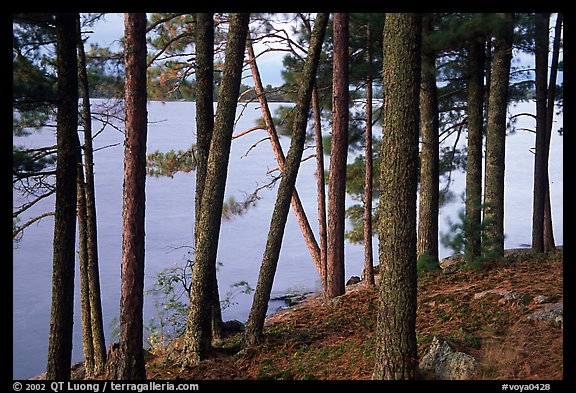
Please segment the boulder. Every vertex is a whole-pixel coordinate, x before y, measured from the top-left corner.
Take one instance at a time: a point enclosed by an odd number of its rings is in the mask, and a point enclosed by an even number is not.
[[[547,322],[551,325],[555,327],[563,327],[563,302],[558,302],[556,303],[551,303],[545,304],[543,308],[539,310],[534,312],[526,317],[526,321],[531,322],[540,320]]]
[[[361,278],[357,276],[351,276],[348,280],[345,285],[347,286],[356,284],[360,282],[361,280]]]
[[[444,380],[466,380],[472,378],[477,371],[477,362],[475,358],[470,355],[463,352],[454,351],[448,342],[440,336],[434,336],[431,344],[426,355],[422,359],[419,365],[420,369],[427,372],[434,372],[437,379]]]
[[[441,259],[439,263],[440,268],[444,274],[449,274],[457,272],[465,263],[464,259],[462,255],[457,254]]]

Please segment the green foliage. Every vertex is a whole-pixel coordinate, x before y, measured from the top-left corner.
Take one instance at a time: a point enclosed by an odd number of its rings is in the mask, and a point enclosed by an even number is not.
[[[485,219],[481,222],[479,226],[472,224],[466,217],[464,209],[459,212],[457,222],[453,222],[448,217],[449,231],[441,234],[441,242],[444,246],[453,250],[455,254],[464,255],[464,259],[467,267],[475,271],[481,270],[488,262],[500,259],[492,245],[497,244],[501,238],[494,238],[488,239],[481,234],[491,225],[491,222]],[[468,255],[466,244],[473,237],[478,237],[482,236],[481,251],[479,256]],[[483,210],[489,205],[484,202],[481,206]]]
[[[155,177],[166,176],[171,178],[178,172],[188,173],[196,169],[196,159],[194,154],[196,147],[192,145],[187,151],[180,150],[176,151],[172,150],[164,153],[157,150],[147,155],[147,175]]]
[[[419,256],[417,262],[416,266],[417,270],[417,274],[419,277],[425,272],[432,272],[440,270],[437,258],[433,258],[426,252],[425,252]]]
[[[182,336],[185,332],[189,306],[189,295],[193,278],[193,252],[189,251],[184,265],[177,264],[158,273],[151,289],[147,290],[145,294],[153,299],[156,314],[149,321],[145,328],[147,333],[147,344],[152,348],[164,348],[175,338]],[[249,294],[254,290],[247,282],[242,280],[232,285],[231,288],[220,302],[222,311],[236,304],[233,299],[241,294]],[[119,323],[116,319],[113,323]]]

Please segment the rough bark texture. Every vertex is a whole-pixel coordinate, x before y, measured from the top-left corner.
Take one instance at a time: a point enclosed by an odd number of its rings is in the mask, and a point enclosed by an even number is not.
[[[504,245],[504,185],[505,163],[506,116],[508,104],[508,90],[510,67],[512,55],[513,14],[506,14],[502,16],[505,26],[499,30],[494,43],[494,51],[490,84],[486,145],[486,160],[484,214],[483,250],[488,257],[499,258],[503,257]]]
[[[535,55],[535,82],[536,104],[536,127],[535,150],[534,173],[533,221],[532,230],[532,248],[538,252],[544,252],[544,222],[545,202],[548,183],[548,164],[547,160],[548,156],[547,151],[548,147],[547,140],[547,92],[548,70],[548,36],[549,20],[550,14],[534,14],[534,21]]]
[[[121,356],[117,373],[117,379],[128,380],[145,379],[146,375],[143,352],[143,319],[145,240],[145,201],[147,114],[146,67],[146,13],[125,13],[125,35],[126,39],[125,56],[126,73],[125,92],[125,139],[124,162],[123,223],[123,246],[121,271],[122,275],[120,314],[120,348]]]
[[[209,151],[204,189],[202,195],[200,216],[196,226],[196,251],[193,269],[193,279],[190,297],[190,305],[184,341],[183,366],[200,363],[204,353],[210,347],[211,337],[212,305],[218,243],[228,164],[239,90],[249,19],[249,13],[239,13],[231,16],[225,56],[225,61],[214,128]]]
[[[86,202],[84,175],[82,165],[81,152],[79,148],[78,153],[77,186],[77,207],[79,247],[78,251],[79,263],[80,292],[81,314],[82,336],[83,353],[84,357],[83,363],[85,368],[85,375],[89,378],[94,376],[94,353],[90,304],[90,290],[88,278],[88,262],[87,239]]]
[[[54,227],[53,253],[52,294],[47,367],[47,380],[69,380],[71,361],[74,293],[75,243],[76,219],[77,161],[78,154],[77,131],[78,120],[77,115],[78,93],[76,43],[76,22],[77,14],[56,14],[58,91],[56,140],[57,146],[55,222]]]
[[[324,179],[324,157],[321,118],[321,110],[319,102],[317,85],[315,84],[313,88],[311,102],[313,114],[316,146],[316,168],[317,190],[317,204],[319,231],[320,276],[322,287],[322,295],[326,294],[327,288],[327,229],[326,206],[325,177]]]
[[[381,153],[379,247],[381,281],[380,285],[376,332],[376,362],[373,374],[373,379],[414,379],[418,368],[415,324],[416,320],[416,204],[419,116],[421,21],[419,14],[407,14],[387,13],[384,26],[383,69],[384,115],[382,149]]]
[[[436,56],[434,50],[426,49],[422,54],[422,61],[420,101],[420,122],[422,142],[420,157],[420,188],[417,247],[417,258],[427,258],[434,263],[438,263],[438,225],[439,203],[439,140],[438,105],[436,81],[436,68],[435,64]],[[423,26],[425,32],[432,31],[431,19],[428,15]]]
[[[291,142],[282,175],[273,212],[266,245],[251,309],[244,336],[244,343],[248,345],[258,342],[261,338],[270,295],[278,261],[285,227],[302,155],[305,141],[307,121],[313,87],[328,17],[328,13],[320,13],[316,17],[307,57],[302,74],[302,81],[295,110],[295,118]]]
[[[77,27],[78,41],[78,58],[80,91],[82,96],[82,114],[84,134],[84,166],[78,168],[85,171],[83,190],[85,195],[86,213],[86,234],[88,291],[93,355],[93,373],[97,375],[105,372],[106,360],[106,350],[101,301],[97,238],[97,226],[95,197],[93,148],[92,139],[92,129],[89,88],[83,42],[81,40],[80,24],[78,19]]]
[[[345,287],[344,245],[345,241],[345,204],[346,172],[348,145],[348,121],[349,117],[348,82],[348,13],[334,13],[333,18],[334,51],[333,68],[332,117],[333,124],[328,185],[328,210],[327,233],[328,237],[327,250],[327,295],[330,299],[345,293]]]
[[[372,214],[373,182],[373,164],[372,141],[372,107],[373,103],[372,80],[372,76],[369,70],[366,83],[366,116],[365,157],[366,157],[364,195],[364,256],[363,277],[368,287],[375,285],[373,264]],[[366,29],[367,31],[367,53],[369,69],[372,70],[372,56],[371,49],[372,41],[370,25],[368,22]]]
[[[197,225],[200,221],[202,195],[204,188],[210,144],[213,132],[214,122],[213,90],[214,60],[214,22],[212,13],[196,13],[196,20],[196,96],[196,134],[197,138],[196,149],[196,183],[195,206],[195,242],[198,234]],[[222,319],[216,271],[211,272],[212,278],[212,334],[212,338],[219,338],[222,333]],[[216,261],[210,262],[215,265]]]
[[[469,42],[467,64],[468,69],[467,116],[468,139],[467,144],[466,179],[466,198],[465,202],[466,220],[466,231],[465,256],[469,260],[479,257],[481,253],[481,231],[482,179],[482,161],[484,110],[484,74],[485,52],[484,37],[474,38]]]

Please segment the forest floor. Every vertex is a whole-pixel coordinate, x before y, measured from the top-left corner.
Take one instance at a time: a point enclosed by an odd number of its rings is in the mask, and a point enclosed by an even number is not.
[[[441,335],[457,350],[473,356],[479,362],[474,379],[487,380],[502,379],[537,380],[563,379],[563,319],[552,323],[538,319],[528,322],[529,316],[550,306],[563,304],[563,253],[561,248],[555,252],[547,255],[535,254],[528,250],[510,250],[502,261],[495,262],[479,271],[461,270],[447,275],[440,271],[422,273],[418,281],[417,338],[419,360],[425,354],[435,335]],[[176,360],[180,343],[177,339],[167,349],[154,353],[147,363],[147,378],[153,380],[188,379],[198,380],[233,379],[296,379],[349,380],[370,379],[374,364],[376,313],[378,302],[377,289],[369,288],[362,282],[348,286],[346,293],[329,304],[318,297],[310,297],[304,302],[268,317],[262,344],[240,349],[240,335],[230,336],[221,341],[219,347],[212,350],[200,365],[182,369]],[[434,373],[427,373],[423,379],[435,379]]]

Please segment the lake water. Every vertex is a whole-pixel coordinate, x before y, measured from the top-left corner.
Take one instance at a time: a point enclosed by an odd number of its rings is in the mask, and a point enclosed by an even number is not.
[[[51,293],[53,218],[49,217],[27,229],[22,240],[13,250],[13,378],[20,379],[41,373],[46,369]],[[119,315],[121,246],[122,234],[123,134],[108,126],[94,141],[95,148],[118,144],[95,152],[95,172],[101,290],[107,345],[111,343],[111,321]],[[186,174],[180,173],[171,178],[147,178],[146,187],[146,289],[150,288],[158,272],[178,264],[183,264],[188,256],[186,247],[193,244],[195,177],[194,172]],[[220,294],[222,298],[232,289],[232,285],[242,280],[255,287],[276,194],[276,188],[259,192],[261,200],[244,215],[224,222],[221,229],[218,260],[222,265],[218,272]],[[520,131],[508,137],[506,150],[505,247],[512,248],[531,243],[533,168],[533,154],[529,151],[534,144],[534,134]],[[234,196],[237,201],[270,181],[267,171],[277,167],[269,142],[265,141],[248,151],[252,145],[266,137],[265,130],[258,130],[233,141],[225,197]],[[148,108],[149,119],[148,152],[156,150],[187,149],[195,140],[195,105],[188,102],[150,102]],[[319,290],[319,278],[292,211],[288,220],[273,290],[273,297],[294,291]],[[557,244],[563,244],[563,138],[554,130],[551,145],[550,177],[554,229]],[[315,160],[302,162],[296,187],[313,229],[317,233]],[[455,219],[463,205],[460,196],[464,188],[464,173],[455,171],[452,175],[451,189],[457,196],[454,201],[441,208],[440,233],[448,230],[447,218]],[[236,319],[245,322],[251,305],[252,295],[238,294],[233,299],[234,304],[223,311],[223,320]],[[346,243],[346,277],[362,274],[363,246]],[[261,113],[256,103],[239,107],[235,134],[254,126]],[[79,281],[77,277],[76,288],[73,363],[82,360],[79,290]],[[44,146],[55,143],[54,130],[44,130],[27,138],[15,138],[14,143],[29,146]],[[41,202],[30,212],[31,216],[53,210],[54,197]],[[147,321],[155,312],[152,300],[146,299],[144,317]],[[523,104],[510,110],[517,112],[533,111],[533,104]],[[533,120],[525,117],[519,120],[518,127],[533,127]],[[450,256],[451,251],[440,245],[440,257]],[[282,306],[282,302],[271,302],[270,313]],[[287,153],[290,139],[282,136],[281,141]],[[555,130],[562,126],[562,116],[556,118]],[[20,196],[13,193],[14,206],[18,205]],[[377,264],[377,240],[373,248]],[[104,101],[93,100],[94,107]],[[93,127],[97,130],[101,127],[97,121]],[[271,104],[272,111],[280,104]],[[348,197],[347,204],[356,203]]]

